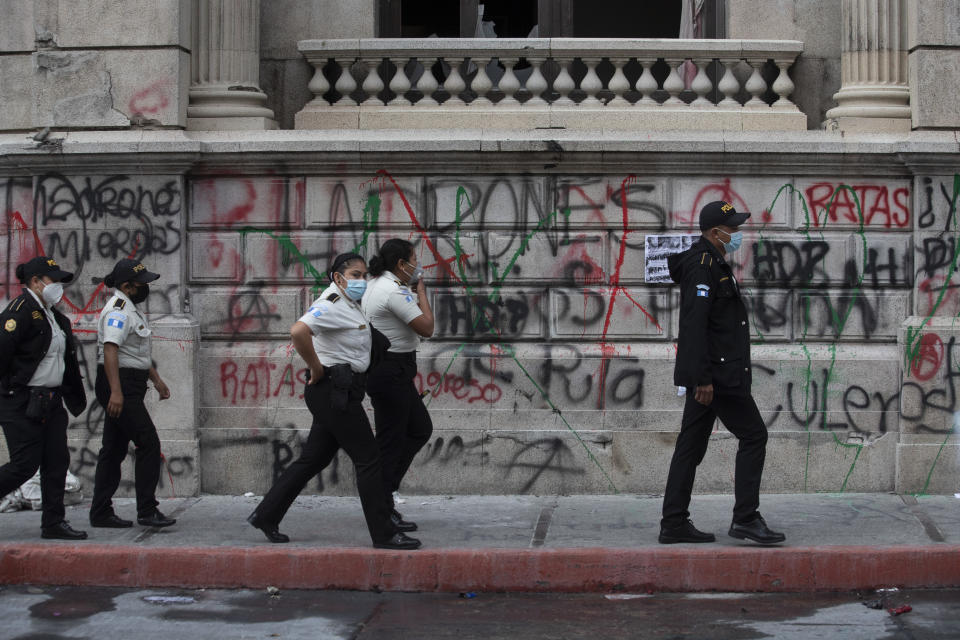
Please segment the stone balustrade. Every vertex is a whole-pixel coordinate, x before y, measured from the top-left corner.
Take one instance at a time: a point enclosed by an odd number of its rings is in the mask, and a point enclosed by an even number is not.
[[[296,116],[297,129],[519,129],[556,128],[606,130],[806,130],[806,117],[789,98],[795,87],[787,71],[803,49],[802,42],[761,40],[597,39],[473,39],[436,38],[430,39],[356,39],[300,41],[297,47],[316,70],[308,86],[314,97]]]

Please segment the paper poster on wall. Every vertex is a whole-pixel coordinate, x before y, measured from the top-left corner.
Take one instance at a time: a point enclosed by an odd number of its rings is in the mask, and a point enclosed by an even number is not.
[[[700,234],[677,234],[673,235],[645,235],[645,283],[672,283],[668,270],[667,259],[669,255],[679,253],[688,249],[700,238]]]

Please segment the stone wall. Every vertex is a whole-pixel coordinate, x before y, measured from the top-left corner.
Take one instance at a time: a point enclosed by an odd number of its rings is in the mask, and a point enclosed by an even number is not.
[[[159,127],[185,127],[188,86],[190,82],[190,0],[4,0],[0,5],[0,85],[2,89],[0,130],[25,130],[43,128],[128,128],[132,122]]]
[[[775,154],[771,145],[744,141],[708,171],[709,143],[697,143],[698,153],[683,153],[687,143],[632,142],[651,151],[591,162],[591,142],[564,141],[563,167],[548,169],[538,152],[485,152],[457,153],[460,142],[433,143],[434,151],[414,152],[416,141],[395,142],[355,156],[315,136],[307,147],[327,149],[318,154],[269,134],[231,162],[237,144],[212,136],[205,143],[155,134],[133,162],[120,160],[129,143],[70,145],[57,170],[29,169],[48,162],[42,151],[6,157],[12,172],[0,180],[4,217],[0,248],[4,297],[14,297],[13,267],[41,249],[78,273],[62,304],[78,322],[88,380],[93,382],[93,323],[106,295],[99,280],[117,258],[132,254],[163,275],[148,300],[161,372],[173,388],[174,401],[153,404],[174,492],[261,493],[296,454],[311,421],[301,399],[304,366],[289,344],[287,331],[325,281],[321,274],[335,253],[356,249],[367,255],[388,237],[406,237],[416,244],[437,318],[437,334],[420,350],[418,379],[435,422],[435,434],[414,463],[405,492],[526,493],[661,492],[683,404],[672,382],[678,294],[673,286],[644,282],[645,237],[695,231],[696,213],[705,202],[723,198],[755,214],[742,250],[732,257],[749,302],[754,346],[754,393],[771,432],[764,491],[956,491],[960,448],[954,428],[957,296],[955,199],[960,183],[948,169],[930,170],[959,153],[905,157],[924,145],[859,144],[827,151],[836,135],[817,134],[821,157]],[[71,424],[72,468],[90,485],[104,412],[94,401],[89,412]],[[736,443],[719,425],[696,490],[730,492]],[[342,457],[306,490],[350,494],[354,488],[349,461]],[[101,149],[101,172],[84,171],[84,150]]]

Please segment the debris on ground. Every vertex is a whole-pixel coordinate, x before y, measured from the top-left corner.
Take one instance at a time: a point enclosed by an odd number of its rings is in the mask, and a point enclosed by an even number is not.
[[[196,602],[195,598],[188,596],[146,596],[142,598],[146,602],[154,604],[191,604]]]
[[[868,608],[878,610],[883,609],[883,601],[879,599],[875,600],[872,600],[861,603]]]
[[[475,592],[461,592],[459,595],[460,598],[469,599],[471,599],[477,597],[477,593]]]
[[[650,594],[629,594],[626,593],[622,594],[606,594],[605,598],[609,600],[629,600],[650,597]]]
[[[250,491],[247,492],[242,495],[247,498],[253,497],[256,495],[252,492],[248,492]]]
[[[905,613],[912,611],[912,605],[902,605],[895,608],[888,609],[889,613],[894,616],[898,616]]]
[[[892,588],[883,588],[875,590],[879,593],[882,593],[895,592],[899,591],[899,588],[895,587],[890,587]]]
[[[274,586],[268,586],[266,590],[268,594],[272,597],[279,597],[280,593],[280,589]]]

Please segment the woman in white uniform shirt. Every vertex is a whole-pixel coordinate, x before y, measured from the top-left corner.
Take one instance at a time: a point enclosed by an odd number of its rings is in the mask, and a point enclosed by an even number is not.
[[[427,443],[432,433],[432,420],[413,382],[417,373],[416,354],[422,337],[430,338],[434,330],[434,318],[417,258],[412,244],[401,239],[391,239],[381,245],[378,254],[370,260],[370,275],[374,276],[363,299],[363,311],[373,326],[387,337],[391,344],[381,363],[370,371],[367,387],[375,413],[375,426],[383,468],[384,490],[393,507],[393,497],[417,452]],[[404,521],[402,515],[392,507],[392,518],[399,531],[416,531],[416,524]]]
[[[307,311],[291,328],[291,338],[294,346],[309,368],[309,379],[304,392],[304,399],[313,417],[309,434],[298,459],[283,472],[260,504],[248,518],[249,523],[263,532],[271,543],[286,543],[290,538],[278,531],[279,524],[296,497],[310,480],[330,463],[341,447],[350,457],[355,467],[358,491],[369,532],[375,547],[391,549],[417,549],[420,542],[401,533],[391,523],[389,506],[382,491],[383,484],[378,449],[365,411],[362,405],[367,371],[371,358],[372,332],[358,304],[365,291],[367,268],[362,256],[348,252],[337,257],[327,272],[333,283],[315,300]]]

